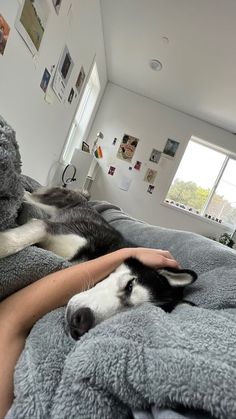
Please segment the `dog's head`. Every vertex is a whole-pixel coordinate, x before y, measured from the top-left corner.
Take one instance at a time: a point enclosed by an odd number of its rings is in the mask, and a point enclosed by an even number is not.
[[[146,302],[150,302],[162,308],[166,311],[170,311],[181,301],[184,287],[189,285],[195,281],[197,277],[196,273],[190,270],[168,268],[155,270],[145,266],[135,259],[129,258],[111,274],[105,279],[90,290],[77,294],[69,301],[66,311],[66,318],[67,328],[72,337],[76,340],[97,324],[106,319],[119,312],[136,306]]]

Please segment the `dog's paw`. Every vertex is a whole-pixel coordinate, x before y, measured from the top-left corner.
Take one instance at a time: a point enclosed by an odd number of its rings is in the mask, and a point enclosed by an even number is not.
[[[10,255],[15,253],[19,251],[21,249],[18,249],[16,239],[12,233],[11,235],[11,230],[8,231],[0,232],[0,258],[3,258]]]
[[[23,201],[25,202],[32,203],[32,196],[30,195],[33,195],[29,192],[25,190],[24,192],[24,196]]]

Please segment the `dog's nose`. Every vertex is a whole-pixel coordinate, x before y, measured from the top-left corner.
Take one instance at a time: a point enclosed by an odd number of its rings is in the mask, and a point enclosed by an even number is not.
[[[94,314],[93,313],[91,309],[87,307],[82,307],[84,308],[80,308],[73,313],[69,316],[67,318],[68,320],[69,332],[73,339],[77,340],[92,328],[94,324],[95,320]]]

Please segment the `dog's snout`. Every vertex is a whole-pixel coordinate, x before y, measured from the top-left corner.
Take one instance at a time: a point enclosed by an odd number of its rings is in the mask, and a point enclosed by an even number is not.
[[[69,331],[73,339],[77,340],[92,328],[94,324],[95,320],[94,314],[93,313],[91,309],[87,307],[82,307],[84,308],[80,308],[73,313],[69,316],[67,317],[69,329]]]

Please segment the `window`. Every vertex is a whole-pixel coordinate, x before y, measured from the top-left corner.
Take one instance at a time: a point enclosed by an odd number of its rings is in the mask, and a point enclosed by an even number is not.
[[[222,222],[235,226],[236,224],[236,159],[223,152],[216,150],[197,139],[191,139],[189,142],[166,198],[166,202],[193,213],[198,214],[207,218],[221,223]]]
[[[96,64],[95,62],[89,78],[89,79],[86,85],[79,105],[74,119],[72,123],[66,143],[62,155],[61,160],[64,162],[69,163],[76,148],[81,148],[82,141],[84,140],[89,124],[90,120],[98,98],[100,90],[100,83]]]

